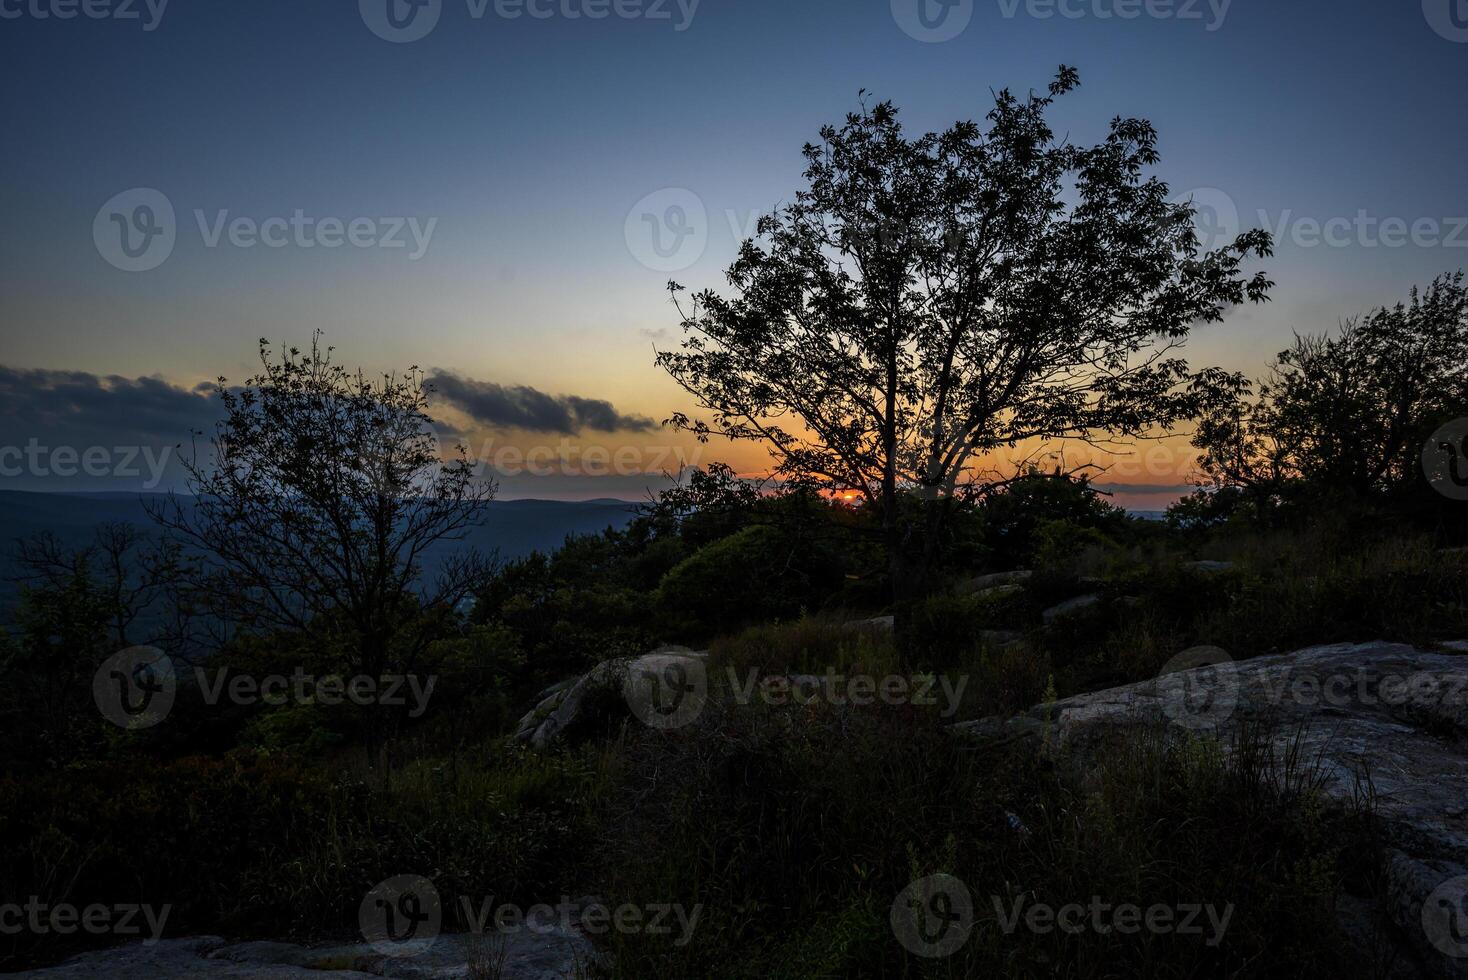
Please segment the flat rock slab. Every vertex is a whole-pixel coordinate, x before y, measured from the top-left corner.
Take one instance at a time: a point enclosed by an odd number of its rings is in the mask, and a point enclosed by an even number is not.
[[[1214,736],[1226,742],[1245,723],[1263,723],[1280,755],[1295,747],[1306,766],[1318,766],[1324,794],[1342,803],[1351,802],[1369,776],[1388,850],[1389,916],[1434,977],[1468,977],[1468,784],[1468,658],[1455,641],[1434,652],[1394,643],[1335,644],[1235,663],[1222,654],[1202,658],[1203,665],[1165,673],[1157,679],[1039,705],[1019,717],[964,723],[954,729],[982,736],[1045,739],[1045,752],[1080,763],[1105,757],[1106,748],[1130,731],[1159,729],[1177,737]]]
[[[134,943],[112,949],[82,954],[56,967],[13,974],[18,977],[50,978],[105,978],[109,980],[169,980],[192,977],[227,978],[257,978],[261,980],[368,980],[380,978],[452,980],[494,975],[506,980],[573,980],[588,975],[598,956],[588,939],[578,933],[556,928],[541,931],[525,930],[503,934],[503,973],[472,972],[470,964],[498,958],[490,955],[497,941],[474,935],[443,935],[418,955],[397,957],[385,955],[366,944],[315,948],[276,942],[227,943],[223,938],[209,936],[162,940],[152,945]]]
[[[1042,620],[1048,625],[1058,620],[1080,613],[1097,605],[1102,601],[1100,595],[1094,594],[1087,594],[1070,599],[1044,610],[1042,614]]]

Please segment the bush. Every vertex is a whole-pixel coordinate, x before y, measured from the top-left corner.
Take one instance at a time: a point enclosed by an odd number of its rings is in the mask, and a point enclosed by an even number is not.
[[[1206,743],[1165,744],[1139,733],[1078,772],[1050,767],[1024,744],[970,744],[949,735],[929,716],[897,709],[874,713],[744,709],[716,713],[678,733],[646,736],[626,745],[618,781],[602,808],[606,894],[612,902],[673,902],[702,910],[694,941],[680,948],[659,935],[614,935],[615,977],[744,978],[1044,976],[1332,976],[1349,967],[1334,916],[1334,896],[1346,886],[1370,895],[1376,867],[1369,812],[1359,807],[1341,811],[1322,807],[1314,775],[1266,752],[1264,733],[1247,734],[1227,754]],[[997,910],[1018,900],[1059,906],[1095,896],[1112,903],[1208,903],[1233,911],[1224,943],[1210,946],[1199,936],[1002,931]],[[904,953],[887,923],[895,897],[913,880],[937,873],[957,875],[974,896],[977,917],[972,936],[951,959],[928,961]]]
[[[658,591],[658,605],[682,635],[705,636],[758,622],[791,618],[818,606],[842,584],[842,568],[835,555],[807,537],[771,526],[755,525],[706,546],[673,568],[663,579]]]

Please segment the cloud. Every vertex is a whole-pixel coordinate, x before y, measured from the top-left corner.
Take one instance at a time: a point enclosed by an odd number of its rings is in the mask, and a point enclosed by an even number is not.
[[[438,369],[428,377],[438,399],[464,412],[480,424],[497,428],[513,428],[536,432],[550,432],[574,435],[585,429],[605,432],[624,431],[645,432],[657,429],[657,422],[645,416],[619,413],[609,401],[570,395],[550,395],[528,386],[509,386],[463,378]]]
[[[121,439],[177,443],[188,440],[191,430],[209,431],[221,414],[212,384],[201,384],[189,390],[156,378],[130,379],[118,376],[100,376],[86,372],[12,368],[0,365],[0,437],[13,440],[19,436],[47,438],[62,436],[73,442],[88,432],[94,437],[82,440],[98,445],[112,444]]]

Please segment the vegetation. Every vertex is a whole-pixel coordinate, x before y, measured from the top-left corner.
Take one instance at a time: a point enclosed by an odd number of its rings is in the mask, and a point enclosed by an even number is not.
[[[369,888],[404,871],[431,877],[454,930],[467,930],[457,899],[556,903],[571,895],[703,909],[693,943],[614,931],[601,941],[612,977],[1334,976],[1359,967],[1334,915],[1339,901],[1381,898],[1381,856],[1370,799],[1328,802],[1311,760],[1274,749],[1279,732],[1244,726],[1227,743],[1138,730],[1088,765],[1024,739],[958,736],[954,722],[1011,715],[1057,698],[1153,677],[1181,649],[1210,644],[1239,659],[1330,641],[1396,639],[1425,644],[1468,635],[1468,526],[1416,456],[1464,406],[1468,300],[1459,275],[1325,338],[1300,338],[1262,386],[1170,356],[1192,327],[1269,288],[1240,265],[1270,246],[1257,232],[1206,255],[1151,167],[1157,136],[1145,122],[1119,119],[1096,148],[1057,143],[1044,114],[1077,80],[1064,68],[1046,97],[999,96],[987,122],[909,140],[889,104],[861,109],[807,150],[809,188],[764,221],[730,273],[736,299],[701,293],[687,317],[688,342],[659,361],[714,414],[712,424],[674,417],[698,434],[763,439],[776,452],[777,479],[755,484],[716,464],[651,500],[628,525],[506,563],[461,555],[425,582],[426,555],[453,545],[491,495],[460,451],[441,451],[418,373],[369,379],[334,365],[328,349],[287,350],[239,389],[219,385],[227,416],[192,472],[196,497],[155,510],[152,532],[111,526],[79,550],[42,536],[22,546],[23,600],[0,640],[0,713],[10,737],[0,759],[0,903],[169,903],[171,934],[349,939]],[[1128,439],[1192,421],[1209,485],[1154,522],[1127,515],[1078,472],[1024,465],[998,480],[978,472],[990,453],[1041,438]],[[616,689],[604,718],[532,752],[515,731],[593,667],[676,643],[707,648],[711,698],[691,725],[658,731],[634,721]],[[1208,903],[1231,912],[1226,938],[1094,930],[1079,936],[1006,927],[1014,905],[1090,899],[1139,904]],[[119,727],[97,710],[92,678],[109,657],[133,643],[165,647],[180,669],[171,712],[155,727]],[[961,877],[976,896],[974,934],[947,959],[918,957],[894,937],[893,900],[916,879]],[[760,698],[743,679],[802,682],[838,674],[953,682],[947,703]],[[415,703],[343,703],[324,687],[220,699],[217,692],[294,676],[432,682]],[[19,933],[0,938],[0,967],[55,961],[89,938]]]

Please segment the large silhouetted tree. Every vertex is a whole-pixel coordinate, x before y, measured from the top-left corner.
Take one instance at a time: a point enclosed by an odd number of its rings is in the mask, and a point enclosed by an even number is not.
[[[1114,440],[1170,425],[1198,409],[1197,393],[1219,373],[1193,374],[1173,352],[1196,323],[1220,320],[1230,305],[1266,299],[1270,281],[1240,272],[1245,256],[1271,254],[1268,234],[1255,230],[1213,253],[1200,250],[1190,203],[1170,203],[1168,186],[1146,170],[1157,161],[1157,132],[1143,120],[1117,118],[1098,146],[1074,146],[1056,138],[1045,118],[1054,100],[1079,84],[1076,72],[1063,66],[1046,95],[999,93],[984,125],[963,121],[940,133],[907,138],[890,103],[862,107],[805,148],[807,185],[789,205],[763,218],[727,273],[733,296],[704,291],[685,304],[678,283],[669,284],[687,335],[680,350],[660,352],[657,360],[712,416],[698,421],[680,413],[671,421],[699,435],[759,440],[773,450],[780,476],[855,490],[881,515],[896,586],[916,586],[938,547],[945,516],[953,506],[997,487],[981,462],[996,450],[1061,439]],[[899,498],[908,491],[924,502],[922,519],[906,522]]]

